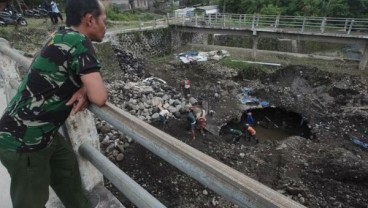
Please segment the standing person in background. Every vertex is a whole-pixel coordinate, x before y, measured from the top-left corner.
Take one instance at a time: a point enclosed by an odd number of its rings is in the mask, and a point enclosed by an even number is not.
[[[251,126],[254,126],[255,122],[253,116],[252,117],[252,112],[248,112],[247,114],[246,123],[247,123]]]
[[[193,140],[195,140],[195,131],[196,119],[194,114],[192,110],[193,109],[190,109],[187,114],[187,120],[190,126],[191,135]]]
[[[43,8],[47,11],[48,15],[50,18],[52,24],[56,24],[55,16],[53,14],[51,5],[48,0],[45,0],[43,4]],[[44,22],[44,23],[47,22],[47,17],[45,21]]]
[[[50,3],[51,7],[55,22],[53,23],[56,24],[58,23],[58,18],[60,18],[61,22],[63,22],[63,18],[57,5],[55,2],[55,1],[52,0]]]
[[[89,102],[101,106],[107,101],[107,91],[99,72],[101,65],[97,58],[91,41],[101,42],[106,31],[105,24],[106,16],[104,7],[99,0],[68,0],[66,6],[66,23],[68,27],[59,29],[50,39],[34,59],[27,74],[18,89],[17,93],[9,103],[0,121],[0,160],[7,169],[11,178],[11,186],[10,191],[13,208],[40,208],[45,206],[49,196],[49,184],[51,186],[66,208],[87,208],[92,207],[85,195],[83,190],[77,161],[71,145],[58,133],[58,129],[65,121],[71,112],[75,113],[86,108]]]
[[[191,94],[191,89],[190,91],[191,85],[191,83],[189,79],[185,78],[185,79],[181,81],[181,85],[182,91],[184,95],[184,97],[188,99],[189,98]]]

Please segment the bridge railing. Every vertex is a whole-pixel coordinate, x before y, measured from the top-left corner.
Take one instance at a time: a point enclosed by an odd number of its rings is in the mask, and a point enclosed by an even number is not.
[[[107,102],[106,105],[100,108],[94,105],[90,105],[88,109],[93,112],[96,116],[108,122],[117,129],[169,163],[212,190],[223,196],[232,202],[242,207],[294,207],[296,208],[304,206],[294,201],[249,177],[218,161],[145,122]],[[165,207],[147,192],[130,179],[99,152],[99,140],[93,119],[87,110],[76,114],[69,117],[63,129],[64,134],[69,138],[78,157],[80,169],[90,164],[90,163],[102,173],[130,200],[139,207]],[[16,54],[7,47],[0,45],[0,55],[4,54],[11,57],[26,68],[30,66],[30,61],[25,59],[20,54]],[[83,185],[87,186],[90,180],[84,178],[94,171],[93,167],[87,170],[81,170]],[[82,164],[84,159],[88,161],[88,164]],[[88,190],[94,190],[91,186]]]
[[[281,30],[286,31],[288,30],[296,32],[307,32],[332,33],[351,34],[352,31],[359,32],[364,32],[368,33],[368,19],[356,18],[347,18],[325,17],[314,17],[292,16],[269,15],[249,14],[226,14],[216,13],[216,14],[185,16],[186,15],[177,16],[170,14],[168,15],[169,19],[169,24],[176,24],[192,26],[207,26],[246,29],[259,30],[269,30],[274,31]]]

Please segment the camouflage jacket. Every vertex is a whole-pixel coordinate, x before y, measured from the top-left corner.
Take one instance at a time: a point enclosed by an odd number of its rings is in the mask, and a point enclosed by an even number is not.
[[[69,28],[62,28],[52,35],[50,39],[42,49],[39,55],[35,57],[31,65],[28,73],[24,78],[18,89],[17,93],[9,103],[0,121],[0,148],[3,148],[19,152],[36,151],[47,147],[50,143],[54,135],[62,124],[63,124],[70,113],[72,108],[66,105],[66,103],[76,91],[80,88],[82,84],[80,76],[86,74],[99,71],[101,67],[91,42],[86,36]]]

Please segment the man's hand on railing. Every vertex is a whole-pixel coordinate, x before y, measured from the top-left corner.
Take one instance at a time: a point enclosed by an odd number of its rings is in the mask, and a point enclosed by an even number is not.
[[[72,105],[73,105],[72,113],[73,115],[79,111],[81,111],[85,109],[89,104],[89,101],[87,95],[87,91],[85,87],[83,87],[78,90],[78,91],[74,93],[70,100],[65,104],[69,106]]]

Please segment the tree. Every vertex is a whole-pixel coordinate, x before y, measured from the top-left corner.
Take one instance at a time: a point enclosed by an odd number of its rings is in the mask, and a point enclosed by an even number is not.
[[[368,17],[368,0],[218,0],[217,2],[221,11],[225,11],[227,13],[232,13],[251,14],[255,13],[266,14],[279,14],[283,15],[304,16],[314,16],[337,17]]]
[[[282,12],[282,8],[279,7],[272,4],[271,4],[267,5],[268,6],[262,8],[260,12],[261,14],[270,15],[280,15]]]

